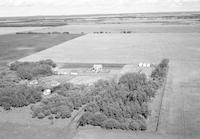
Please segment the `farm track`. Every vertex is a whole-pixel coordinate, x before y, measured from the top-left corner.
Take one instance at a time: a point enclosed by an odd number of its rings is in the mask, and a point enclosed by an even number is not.
[[[156,127],[155,132],[159,131],[158,130],[161,117],[160,118],[161,114],[161,109],[162,107],[164,94],[167,80],[167,77],[164,82],[164,84],[161,91],[161,95],[159,107],[158,117],[156,123]]]

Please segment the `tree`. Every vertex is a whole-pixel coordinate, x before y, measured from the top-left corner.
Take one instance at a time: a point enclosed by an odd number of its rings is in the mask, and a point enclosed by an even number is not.
[[[102,126],[103,123],[107,118],[103,113],[97,112],[91,117],[91,124],[95,126]]]
[[[128,73],[124,75],[121,77],[120,76],[119,83],[120,84],[124,87],[128,89],[129,91],[133,91],[140,87],[146,83],[147,79],[145,74],[135,73]]]
[[[104,121],[102,126],[104,127],[102,128],[111,129],[115,129],[119,128],[120,123],[116,120],[114,119],[110,118]]]
[[[90,112],[85,112],[80,118],[78,121],[78,126],[83,126],[91,123],[91,118],[92,120],[93,114]]]

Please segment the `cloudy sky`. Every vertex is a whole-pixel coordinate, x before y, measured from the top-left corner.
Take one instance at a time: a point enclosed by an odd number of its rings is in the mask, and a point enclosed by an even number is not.
[[[126,13],[149,12],[157,12],[180,11],[196,11],[200,9],[200,0],[0,0],[0,15],[1,17],[8,16],[21,16],[44,15],[60,15],[83,14],[87,14],[108,13]]]

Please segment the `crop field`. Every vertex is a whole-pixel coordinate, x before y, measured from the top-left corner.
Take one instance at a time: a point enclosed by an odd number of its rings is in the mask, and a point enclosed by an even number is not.
[[[66,41],[77,37],[81,35],[71,34],[70,35],[64,34],[53,34],[55,35],[43,34],[8,34],[6,35],[1,35],[0,38],[0,66],[4,66],[9,62],[14,61],[18,59],[31,54],[48,48]]]
[[[37,61],[43,59],[51,59],[59,63],[110,63],[127,64],[134,63],[138,64],[140,62],[157,62],[164,57],[168,57],[173,60],[177,60],[184,61],[185,59],[192,60],[199,57],[199,48],[197,47],[200,43],[199,41],[200,37],[198,33],[158,33],[139,33],[137,34],[89,34],[61,44],[51,48],[32,55],[24,58],[20,59],[20,61]],[[193,57],[190,56],[191,53],[193,53]],[[181,51],[182,49],[187,51]]]

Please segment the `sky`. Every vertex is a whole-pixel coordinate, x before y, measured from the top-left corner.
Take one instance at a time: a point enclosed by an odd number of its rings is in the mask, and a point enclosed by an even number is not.
[[[47,15],[64,15],[87,14],[100,14],[121,13],[132,13],[155,12],[162,12],[185,11],[196,11],[200,10],[200,0],[0,0],[0,17],[17,16],[24,16]]]

